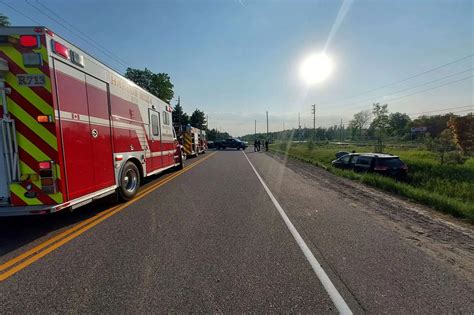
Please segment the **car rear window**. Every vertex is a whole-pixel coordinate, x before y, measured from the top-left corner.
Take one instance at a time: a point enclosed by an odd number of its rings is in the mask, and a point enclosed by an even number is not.
[[[378,160],[377,158],[376,165],[378,166],[397,167],[399,167],[403,165],[403,162],[398,158],[379,158]]]

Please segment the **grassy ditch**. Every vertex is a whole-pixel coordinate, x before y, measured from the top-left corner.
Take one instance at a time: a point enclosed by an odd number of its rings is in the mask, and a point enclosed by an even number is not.
[[[464,218],[474,224],[474,158],[470,158],[464,165],[439,165],[434,153],[421,149],[409,149],[390,147],[385,150],[389,153],[397,155],[408,165],[409,175],[407,182],[402,182],[376,174],[362,174],[347,170],[336,169],[331,166],[331,161],[335,159],[335,152],[344,151],[368,152],[371,148],[351,146],[342,148],[335,145],[316,145],[312,148],[305,144],[294,144],[282,143],[270,145],[270,150],[279,153],[286,154],[290,157],[321,167],[336,175],[341,176],[396,194],[406,197],[412,200],[460,218]]]

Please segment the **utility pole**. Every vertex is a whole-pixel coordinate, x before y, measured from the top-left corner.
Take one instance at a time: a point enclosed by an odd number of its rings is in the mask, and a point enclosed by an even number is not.
[[[298,112],[298,139],[300,143],[301,141],[301,129],[300,116],[300,112]]]
[[[268,140],[269,125],[268,122],[268,111],[266,111],[266,139]]]
[[[343,127],[344,129],[343,125],[343,121],[341,118],[340,127],[340,142],[344,141],[343,140],[342,137],[343,139]]]
[[[179,127],[179,132],[182,132],[182,125],[181,116],[183,115],[179,115],[178,119]],[[177,106],[178,105],[180,105],[180,96],[178,96]]]
[[[256,140],[256,131],[257,127],[256,129],[257,123],[256,119],[255,122],[255,127],[254,136]]]
[[[315,133],[315,120],[316,108],[316,104],[313,104],[312,106],[313,122],[313,130]]]

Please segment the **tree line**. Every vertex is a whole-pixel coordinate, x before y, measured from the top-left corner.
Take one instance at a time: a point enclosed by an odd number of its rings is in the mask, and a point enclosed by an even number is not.
[[[170,103],[174,96],[174,86],[169,75],[165,73],[154,73],[146,68],[143,70],[131,68],[126,68],[125,77],[129,79],[152,94],[159,98],[167,103]],[[213,141],[231,137],[227,132],[220,132],[216,129],[208,129],[208,124],[205,112],[197,108],[189,116],[184,110],[180,103],[180,99],[178,97],[178,101],[173,110],[172,115],[173,126],[177,128],[189,125],[206,131],[208,140]]]
[[[343,142],[349,142],[374,145],[374,152],[383,152],[387,143],[423,145],[428,149],[437,153],[441,164],[443,164],[449,160],[458,163],[462,163],[466,157],[474,155],[474,115],[470,113],[465,115],[456,115],[451,113],[428,116],[424,114],[412,120],[407,113],[396,112],[390,113],[387,104],[374,103],[371,110],[361,111],[355,114],[347,126],[337,124],[327,127],[293,129],[270,133],[269,138],[274,141],[307,141],[311,146],[315,142],[328,142],[332,141]],[[241,138],[247,141],[252,141],[255,137],[259,138],[266,137],[266,134],[250,134]]]

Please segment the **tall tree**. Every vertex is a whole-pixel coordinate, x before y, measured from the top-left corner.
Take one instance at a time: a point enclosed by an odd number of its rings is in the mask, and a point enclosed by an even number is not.
[[[448,123],[448,125],[454,136],[454,140],[459,146],[466,155],[474,155],[474,115],[471,113],[467,115],[460,117],[451,117]]]
[[[360,138],[362,135],[362,130],[367,127],[371,118],[371,114],[369,110],[365,110],[354,114],[353,118],[349,123],[349,128],[353,130],[354,130],[354,134],[358,134]]]
[[[421,116],[413,120],[410,126],[413,127],[426,127],[428,132],[432,138],[438,137],[441,133],[443,131],[447,128],[448,123],[450,119],[453,115],[452,113],[448,113],[448,114],[428,116]]]
[[[213,128],[215,129],[210,129],[206,131],[207,135],[207,138],[209,141],[213,141],[226,139],[232,137],[226,132],[219,132],[217,129]],[[251,136],[253,137],[253,133]],[[249,136],[250,138],[250,135]]]
[[[154,74],[152,78],[152,82],[153,86],[155,86],[157,90],[157,97],[168,103],[170,102],[174,95],[174,91],[173,90],[174,86],[171,82],[170,76],[168,74],[164,73],[157,73],[159,74]]]
[[[126,68],[125,77],[126,77],[136,83],[136,84],[162,100],[168,103],[170,102],[174,95],[173,90],[174,86],[171,82],[169,74],[163,73],[158,73],[156,74],[146,68],[143,70],[130,68]]]
[[[374,116],[374,118],[370,126],[374,133],[376,137],[377,142],[375,147],[375,151],[382,153],[384,146],[384,141],[387,134],[387,130],[389,129],[390,125],[390,120],[388,114],[388,105],[386,104],[382,105],[378,103],[373,104],[373,108],[372,112]]]
[[[206,123],[205,113],[202,111],[196,108],[194,112],[192,114],[190,118],[190,122],[191,126],[201,129],[205,129],[207,128]]]
[[[182,107],[179,102],[178,103],[174,108],[172,114],[173,125],[178,126],[187,125],[189,122],[189,116],[184,112]]]
[[[400,137],[408,133],[409,130],[408,127],[411,121],[410,117],[406,114],[405,113],[395,112],[397,113],[392,113],[389,115],[389,119],[390,131],[392,135]]]
[[[11,24],[8,17],[4,15],[1,12],[0,15],[0,27],[10,26]]]

